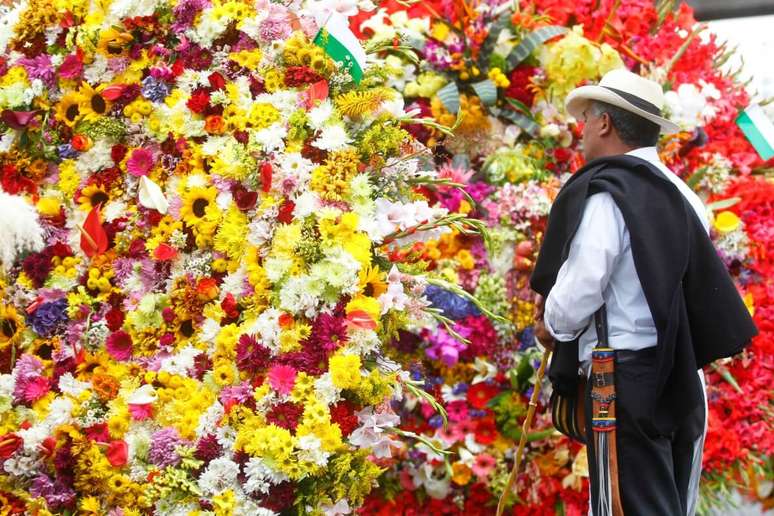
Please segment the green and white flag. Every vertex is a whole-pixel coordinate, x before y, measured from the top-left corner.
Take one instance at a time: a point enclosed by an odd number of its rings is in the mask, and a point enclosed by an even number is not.
[[[766,161],[774,157],[774,125],[763,110],[758,104],[754,104],[746,108],[738,117],[736,121],[737,124],[758,153],[763,160]]]
[[[355,83],[359,83],[362,78],[366,63],[366,54],[357,38],[349,28],[347,17],[337,12],[332,12],[314,40],[315,44],[321,47],[336,61],[343,65],[344,69],[350,73]]]

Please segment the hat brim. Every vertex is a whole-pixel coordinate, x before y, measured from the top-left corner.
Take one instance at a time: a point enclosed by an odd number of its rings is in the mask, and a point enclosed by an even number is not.
[[[603,87],[594,85],[580,87],[570,92],[566,100],[565,104],[567,112],[578,120],[582,119],[583,112],[588,106],[590,102],[595,100],[607,103],[626,110],[638,115],[658,125],[661,129],[661,133],[667,134],[679,132],[681,130],[679,126],[665,118],[648,112],[632,104],[618,94]]]

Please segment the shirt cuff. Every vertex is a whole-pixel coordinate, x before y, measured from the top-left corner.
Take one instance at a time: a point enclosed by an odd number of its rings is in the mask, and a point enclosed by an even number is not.
[[[552,298],[550,294],[545,303],[544,320],[544,325],[551,335],[559,342],[567,342],[575,340],[584,330],[584,327],[574,332],[569,330],[559,331],[554,328],[556,323],[552,324],[551,320],[557,321],[556,311]]]

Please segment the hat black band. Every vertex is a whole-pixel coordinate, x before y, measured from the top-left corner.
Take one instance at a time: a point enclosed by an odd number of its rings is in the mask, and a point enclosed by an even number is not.
[[[647,112],[656,116],[661,116],[661,110],[655,105],[637,96],[621,90],[605,86],[602,87],[620,96],[631,104]]]

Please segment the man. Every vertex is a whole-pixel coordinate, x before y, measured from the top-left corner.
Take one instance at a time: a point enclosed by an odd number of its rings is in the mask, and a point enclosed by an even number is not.
[[[596,516],[619,513],[630,515],[692,515],[696,507],[704,435],[706,431],[706,401],[701,367],[718,358],[731,356],[747,345],[757,330],[708,237],[709,225],[705,208],[698,196],[660,161],[655,147],[661,132],[675,132],[678,127],[660,115],[664,100],[660,85],[623,69],[607,73],[598,85],[579,87],[568,96],[566,110],[583,123],[582,144],[587,165],[571,178],[556,198],[531,284],[538,293],[535,334],[543,345],[555,351],[549,374],[555,390],[571,397],[576,391],[579,368],[588,377],[592,350],[598,343],[594,314],[604,306],[607,316],[608,346],[615,350],[613,381],[615,392],[614,453],[598,453],[591,424],[592,387],[586,389],[586,433],[591,481],[591,512]],[[610,502],[611,482],[616,493],[616,504]]]

